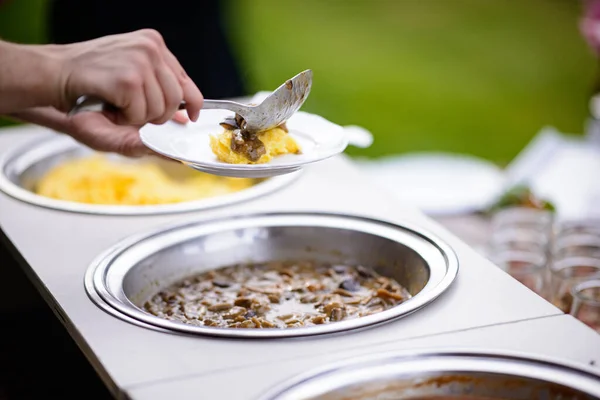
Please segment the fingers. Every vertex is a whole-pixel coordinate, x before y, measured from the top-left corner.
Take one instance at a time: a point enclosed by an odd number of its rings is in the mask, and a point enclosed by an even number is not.
[[[121,111],[117,116],[117,122],[124,125],[144,124],[147,120],[147,102],[144,88],[145,84],[143,79],[138,75],[133,72],[129,74],[123,75],[117,90],[127,92],[127,96],[123,97],[123,101],[121,104],[117,104]]]
[[[189,77],[179,62],[169,50],[165,48],[166,53],[165,55],[167,62],[171,69],[178,78],[183,91],[183,99],[186,103],[186,110],[190,119],[195,122],[199,116],[200,110],[202,107],[204,98],[199,89]]]
[[[153,123],[161,123],[166,111],[166,94],[163,94],[163,85],[154,73],[149,73],[145,81],[144,87],[145,91],[147,107],[147,114],[146,119]]]
[[[127,157],[140,157],[149,155],[173,162],[177,161],[153,151],[144,145],[140,138],[138,127],[117,125],[104,115],[99,113],[85,113],[73,116],[70,120],[70,128],[67,133],[76,140],[96,151],[117,153]],[[182,111],[175,114],[183,124],[187,121],[187,116]]]
[[[138,127],[117,125],[111,121],[103,114],[91,112],[74,115],[70,120],[70,128],[67,133],[76,140],[96,151],[117,153],[129,157],[139,157],[155,153],[144,145],[139,136],[139,132]]]
[[[181,124],[185,124],[189,122],[189,119],[185,111],[177,111],[174,115],[172,119],[176,122]]]
[[[109,150],[128,157],[133,157],[135,158],[144,156],[154,154],[154,152],[144,145],[140,138],[138,130],[131,132],[122,136],[118,142],[117,146],[111,146],[114,150]]]
[[[161,68],[157,68],[156,73],[157,80],[160,84],[163,108],[161,114],[149,121],[152,123],[161,124],[171,119],[175,113],[176,113],[183,98],[183,91],[177,79],[169,67],[164,64]]]
[[[161,124],[171,119],[178,110],[182,101],[186,101],[186,108],[188,115],[191,120],[196,121],[203,103],[203,97],[200,91],[187,74],[176,58],[169,50],[158,32],[150,30],[141,31],[158,47],[159,58],[156,62],[156,66],[154,71],[156,80],[159,84],[162,91],[164,108],[161,115],[148,115],[147,120],[152,123]],[[148,102],[153,101],[148,97],[146,98]],[[147,109],[152,109],[150,103]]]
[[[82,95],[98,97],[116,107],[118,111],[114,121],[122,125],[141,126],[149,122],[159,124],[166,122],[173,117],[182,101],[186,101],[186,109],[189,117],[193,120],[197,119],[204,100],[199,88],[194,84],[176,58],[168,49],[161,35],[155,30],[141,30],[125,34],[108,36],[91,41],[72,44],[65,53],[64,69],[60,83],[64,86],[65,98],[77,98]]]
[[[190,119],[195,122],[198,120],[201,107],[202,109],[204,98],[200,91],[190,78],[187,78],[183,85],[183,98],[186,102],[186,110]]]

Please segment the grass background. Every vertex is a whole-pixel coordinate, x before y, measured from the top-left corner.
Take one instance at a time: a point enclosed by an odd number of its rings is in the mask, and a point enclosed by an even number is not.
[[[596,65],[577,29],[581,3],[573,0],[262,0],[231,0],[228,21],[232,40],[242,63],[245,76],[252,90],[271,89],[303,69],[310,68],[314,71],[314,85],[304,109],[320,114],[341,124],[360,124],[375,134],[375,144],[368,150],[348,149],[349,154],[374,157],[416,151],[448,151],[477,155],[502,164],[509,162],[543,126],[552,125],[565,132],[581,135],[587,115],[587,103],[596,75]],[[9,0],[0,9],[0,37],[23,42],[43,42],[45,0]]]

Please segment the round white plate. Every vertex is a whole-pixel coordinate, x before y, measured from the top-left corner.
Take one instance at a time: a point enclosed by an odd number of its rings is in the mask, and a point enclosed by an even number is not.
[[[168,157],[182,162],[193,168],[213,174],[237,177],[248,177],[259,178],[279,175],[296,171],[305,165],[326,159],[344,151],[353,136],[343,127],[331,122],[320,116],[300,111],[296,112],[286,123],[290,134],[298,143],[302,150],[301,154],[288,154],[275,157],[269,163],[261,164],[230,164],[219,161],[213,153],[209,145],[210,135],[218,135],[224,130],[219,124],[225,117],[232,116],[232,112],[225,110],[202,110],[198,122],[191,122],[185,125],[170,121],[162,125],[156,125],[148,124],[140,130],[141,139],[145,145],[154,151]]]
[[[371,161],[357,161],[361,167],[373,180],[393,193],[401,202],[412,205],[429,215],[450,215],[481,211],[493,204],[503,192],[505,178],[501,169],[492,163],[482,159],[466,155],[439,153],[419,153],[402,156],[387,157]]]

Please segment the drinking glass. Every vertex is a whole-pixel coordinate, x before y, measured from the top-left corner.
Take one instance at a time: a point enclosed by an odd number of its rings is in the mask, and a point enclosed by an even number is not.
[[[511,207],[497,211],[492,215],[491,226],[491,235],[486,249],[489,257],[493,258],[495,254],[499,254],[508,251],[515,251],[533,253],[539,254],[548,257],[550,253],[553,221],[553,213],[548,211],[522,207]]]
[[[548,236],[552,231],[554,219],[554,215],[551,211],[522,207],[507,207],[496,212],[492,215],[491,222],[492,231],[500,231],[506,228],[518,228],[523,230],[536,231]]]
[[[515,251],[539,254],[543,256],[547,256],[550,244],[548,236],[541,232],[537,231],[520,228],[507,228],[492,232],[489,243],[489,251],[491,255],[508,251]]]
[[[553,244],[552,253],[553,259],[558,260],[565,258],[576,257],[586,257],[595,258],[600,260],[600,235],[596,235],[588,233],[573,233],[573,234],[557,237]]]
[[[594,279],[600,279],[600,259],[588,257],[570,257],[552,262],[549,275],[549,284],[547,290],[547,297],[553,304],[566,313],[570,312],[573,303],[572,288],[582,282]]]
[[[600,219],[589,219],[587,220],[569,220],[561,221],[556,223],[556,237],[558,238],[572,235],[585,234],[591,235],[600,238]]]
[[[594,279],[581,282],[573,287],[571,291],[573,299],[573,303],[570,310],[570,314],[593,329],[600,334],[600,279]]]
[[[543,297],[545,293],[546,271],[546,258],[541,254],[522,251],[508,251],[498,252],[491,259],[495,264],[531,290]]]

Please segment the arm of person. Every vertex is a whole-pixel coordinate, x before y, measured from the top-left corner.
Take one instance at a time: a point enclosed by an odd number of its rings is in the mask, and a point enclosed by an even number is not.
[[[60,72],[60,59],[61,47],[52,45],[44,46],[14,44],[0,40],[0,114],[5,114],[27,108],[45,105],[55,105],[59,103],[60,89],[57,78]]]
[[[22,45],[0,42],[0,114],[8,114],[16,119],[45,126],[57,131],[65,133],[95,150],[119,153],[128,156],[138,156],[150,153],[139,138],[139,127],[147,123],[163,123],[172,118],[180,122],[186,122],[187,118],[176,112],[182,100],[186,100],[186,110],[190,119],[197,120],[203,101],[202,94],[167,48],[158,32],[151,30],[142,30],[126,34],[109,36],[90,41],[60,46],[38,46]],[[77,98],[85,94],[99,97],[118,107],[119,112],[110,114],[91,112],[82,113],[69,117],[65,113]]]
[[[161,35],[153,30],[145,29],[124,34],[108,36],[88,41],[64,45],[22,45],[0,41],[0,114],[12,113],[36,106],[51,106],[63,112],[69,110],[79,96],[86,95],[98,97],[117,107],[118,111],[114,116],[114,122],[123,125],[142,125],[146,123],[164,123],[174,115],[183,99],[186,103],[186,110],[192,120],[196,121],[203,102],[202,94],[173,55],[167,48]]]

